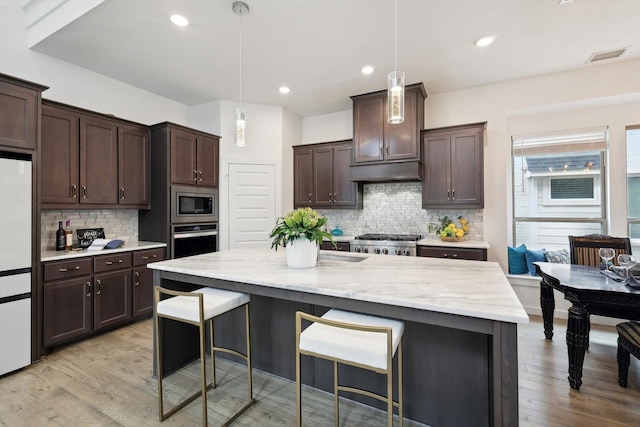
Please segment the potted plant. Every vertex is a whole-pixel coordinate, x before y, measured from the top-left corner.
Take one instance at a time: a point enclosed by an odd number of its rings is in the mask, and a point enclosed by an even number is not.
[[[285,246],[287,250],[287,262],[290,268],[307,268],[315,266],[317,262],[319,246],[321,242],[325,239],[333,243],[334,247],[337,247],[332,235],[323,228],[328,219],[320,215],[314,210],[308,207],[298,209],[288,213],[283,217],[278,218],[275,226],[269,237],[273,238],[271,248],[277,250],[279,246]]]

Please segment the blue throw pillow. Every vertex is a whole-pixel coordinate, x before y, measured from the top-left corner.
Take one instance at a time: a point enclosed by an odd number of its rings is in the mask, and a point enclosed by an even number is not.
[[[520,274],[527,273],[528,270],[525,255],[526,247],[524,243],[519,246],[514,248],[512,247],[508,247],[508,262],[509,274]]]
[[[534,266],[532,262],[546,262],[545,252],[544,249],[534,250],[526,249],[525,254],[528,271],[531,276],[536,276],[535,264]]]

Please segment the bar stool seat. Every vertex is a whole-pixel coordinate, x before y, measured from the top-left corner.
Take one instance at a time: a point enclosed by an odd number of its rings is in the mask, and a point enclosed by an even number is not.
[[[203,288],[188,292],[176,291],[157,286],[154,288],[155,296],[156,345],[155,347],[157,364],[159,416],[161,422],[200,396],[202,397],[202,417],[204,426],[208,425],[207,414],[207,391],[216,387],[215,366],[215,352],[219,351],[231,354],[245,361],[248,374],[248,396],[247,403],[222,425],[226,426],[232,422],[253,403],[251,361],[249,317],[249,306],[250,298],[248,294],[210,288]],[[162,323],[161,318],[169,319],[198,326],[199,330],[200,361],[201,367],[201,389],[173,407],[168,412],[164,413],[163,384],[163,355],[161,350],[163,344]],[[214,319],[241,307],[245,307],[246,350],[246,354],[232,349],[214,346]],[[205,323],[209,323],[212,372],[212,382],[207,384],[205,357]],[[161,300],[161,295],[169,295],[172,297]]]
[[[339,425],[339,391],[352,392],[372,397],[387,403],[388,425],[393,426],[393,407],[398,407],[399,425],[402,426],[402,348],[401,341],[404,329],[404,323],[395,320],[333,309],[320,317],[301,312],[296,312],[296,349],[297,425],[302,426],[301,414],[300,354],[303,354],[334,361],[334,391],[335,425]],[[387,376],[387,395],[383,396],[366,390],[340,385],[338,379],[338,364],[345,364],[373,371]],[[392,359],[397,352],[398,373],[397,386],[398,400],[393,402],[393,372]],[[302,331],[302,320],[309,321],[313,323]]]

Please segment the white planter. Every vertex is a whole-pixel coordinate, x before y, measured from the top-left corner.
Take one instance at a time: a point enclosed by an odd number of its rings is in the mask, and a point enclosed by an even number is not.
[[[319,247],[316,243],[305,238],[301,238],[287,244],[286,248],[287,256],[287,263],[290,268],[308,268],[315,267],[317,263]]]

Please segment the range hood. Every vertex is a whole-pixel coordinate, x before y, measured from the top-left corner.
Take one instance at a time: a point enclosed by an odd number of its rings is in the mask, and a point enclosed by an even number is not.
[[[391,182],[414,181],[422,181],[422,172],[423,170],[421,162],[417,161],[390,162],[367,164],[352,164],[350,168],[350,180],[357,182]]]

